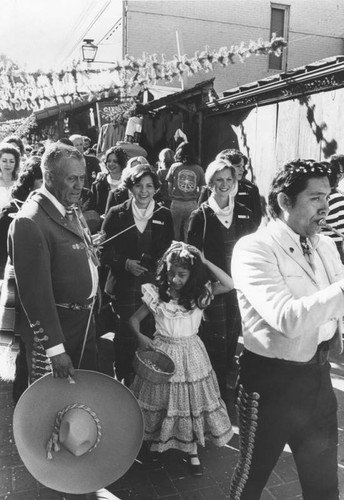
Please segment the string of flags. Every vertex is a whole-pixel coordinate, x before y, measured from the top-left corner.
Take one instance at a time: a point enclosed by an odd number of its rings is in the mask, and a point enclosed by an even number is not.
[[[159,58],[156,54],[149,55],[145,52],[140,60],[127,55],[124,60],[116,63],[110,69],[82,69],[79,64],[69,70],[62,70],[58,72],[26,72],[16,69],[12,66],[0,66],[0,110],[6,109],[29,110],[35,111],[50,106],[87,100],[92,101],[98,99],[127,94],[129,90],[137,86],[141,88],[147,88],[161,81],[170,82],[175,78],[182,79],[184,74],[191,76],[201,71],[209,72],[214,70],[215,66],[226,67],[234,63],[236,57],[242,62],[252,55],[268,55],[272,53],[280,57],[283,49],[287,44],[283,38],[274,35],[270,41],[260,39],[256,42],[250,41],[247,45],[243,43],[229,48],[223,46],[218,50],[210,50],[208,46],[203,50],[195,53],[194,57],[182,56],[175,56],[172,60],[166,61],[163,55]]]

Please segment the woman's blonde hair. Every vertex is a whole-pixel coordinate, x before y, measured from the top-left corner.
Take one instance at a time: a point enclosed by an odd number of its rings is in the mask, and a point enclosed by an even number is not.
[[[213,179],[216,173],[223,170],[223,169],[228,168],[231,172],[234,182],[235,183],[237,183],[237,175],[235,167],[230,164],[227,160],[221,159],[215,159],[214,161],[209,164],[206,170],[205,175],[205,180],[208,187],[212,187],[213,183]]]

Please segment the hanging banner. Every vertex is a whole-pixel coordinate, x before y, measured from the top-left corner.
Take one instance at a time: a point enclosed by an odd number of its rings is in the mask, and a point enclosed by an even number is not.
[[[98,126],[100,127],[105,124],[110,123],[115,123],[118,116],[118,104],[99,102],[96,105],[98,122]]]

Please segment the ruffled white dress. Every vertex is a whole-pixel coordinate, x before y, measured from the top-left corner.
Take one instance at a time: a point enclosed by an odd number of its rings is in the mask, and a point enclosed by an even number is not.
[[[232,438],[233,432],[224,401],[221,399],[217,379],[202,341],[197,335],[203,311],[197,307],[190,311],[185,310],[175,299],[167,303],[160,300],[157,287],[151,284],[144,284],[142,288],[144,302],[155,316],[156,330],[153,341],[156,347],[164,351],[173,359],[176,369],[175,373],[166,384],[154,384],[136,375],[131,388],[141,407],[145,422],[144,440],[149,441],[151,451],[163,452],[170,448],[178,449],[188,453],[193,453],[195,444],[204,446],[206,438],[218,446],[223,446]]]

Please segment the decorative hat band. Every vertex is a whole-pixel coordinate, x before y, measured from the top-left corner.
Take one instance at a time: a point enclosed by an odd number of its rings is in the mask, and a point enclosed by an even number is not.
[[[57,413],[53,428],[53,431],[47,443],[46,449],[48,461],[53,459],[52,452],[58,452],[61,448],[61,444],[69,451],[77,457],[87,452],[90,452],[97,447],[101,439],[101,424],[99,419],[94,411],[86,405],[78,403],[68,405]]]

